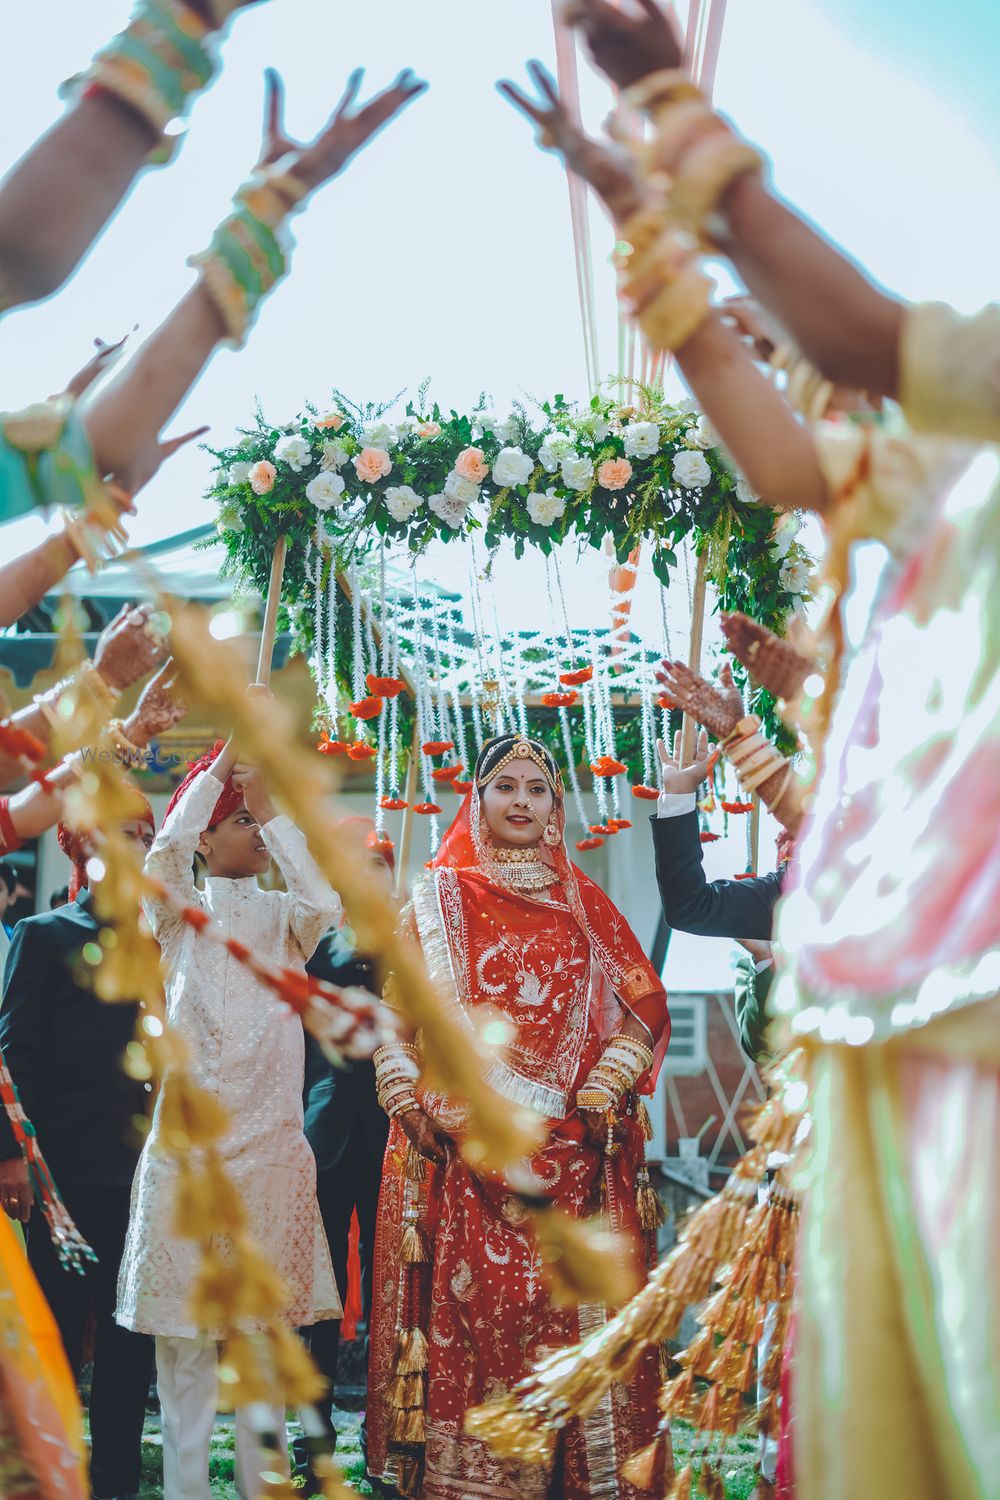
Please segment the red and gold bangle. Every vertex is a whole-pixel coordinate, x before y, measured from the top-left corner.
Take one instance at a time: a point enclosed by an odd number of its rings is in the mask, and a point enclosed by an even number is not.
[[[5,853],[11,853],[21,848],[24,842],[18,834],[13,822],[9,807],[10,797],[5,795],[0,795],[0,848]]]

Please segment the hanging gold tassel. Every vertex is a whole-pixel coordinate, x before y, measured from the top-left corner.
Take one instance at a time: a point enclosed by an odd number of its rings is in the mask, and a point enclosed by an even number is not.
[[[410,1375],[398,1375],[389,1383],[384,1398],[386,1404],[395,1409],[410,1410],[425,1404],[425,1377],[421,1372]]]
[[[410,1183],[416,1185],[424,1184],[426,1177],[426,1163],[424,1158],[411,1143],[407,1149],[405,1165],[405,1176]]]
[[[652,1490],[657,1480],[659,1467],[664,1449],[664,1437],[660,1433],[650,1444],[632,1454],[622,1466],[621,1475],[628,1483],[641,1490]]]
[[[690,1368],[665,1385],[661,1394],[660,1409],[665,1416],[688,1418],[695,1396],[694,1373]]]
[[[390,1411],[388,1426],[389,1443],[413,1446],[425,1444],[425,1413],[422,1407],[410,1410],[394,1409]]]
[[[649,1142],[653,1139],[653,1127],[647,1106],[641,1099],[637,1107],[636,1116],[644,1141]]]
[[[678,1355],[678,1360],[697,1376],[707,1376],[716,1354],[716,1334],[712,1328],[705,1328],[698,1334],[687,1348]]]
[[[411,1219],[403,1227],[400,1244],[400,1259],[402,1266],[428,1263],[430,1258],[428,1246],[423,1232],[418,1224]]]
[[[703,1465],[699,1479],[700,1487],[705,1500],[726,1500],[724,1482],[717,1468],[707,1462]]]
[[[406,1500],[418,1500],[423,1484],[424,1461],[422,1457],[418,1457],[407,1455],[400,1455],[398,1462],[398,1489],[401,1496]]]
[[[591,1221],[574,1219],[554,1206],[529,1210],[537,1244],[551,1281],[553,1301],[558,1305],[576,1305],[595,1302],[613,1306],[625,1305],[637,1290],[637,1269],[626,1241],[602,1226]]]
[[[397,1349],[394,1365],[396,1375],[410,1375],[426,1371],[428,1367],[428,1348],[426,1338],[419,1326],[399,1333],[397,1343]]]
[[[665,1500],[692,1500],[692,1483],[694,1476],[692,1464],[687,1464],[677,1475],[673,1484]]]
[[[645,1231],[653,1231],[662,1226],[665,1221],[665,1213],[661,1199],[651,1184],[647,1167],[643,1165],[640,1169],[636,1194],[636,1206],[639,1225]]]

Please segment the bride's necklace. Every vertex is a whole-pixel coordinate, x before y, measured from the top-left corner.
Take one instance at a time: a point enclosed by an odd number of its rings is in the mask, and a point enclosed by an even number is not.
[[[536,848],[502,847],[491,845],[489,849],[490,862],[494,867],[490,872],[492,878],[498,883],[513,889],[532,891],[542,890],[551,885],[558,883],[560,877],[557,871],[540,858]]]

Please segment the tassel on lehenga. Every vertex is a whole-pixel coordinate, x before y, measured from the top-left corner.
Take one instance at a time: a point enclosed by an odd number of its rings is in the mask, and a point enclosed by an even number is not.
[[[421,1225],[421,1188],[426,1179],[426,1168],[422,1157],[409,1145],[406,1156],[402,1230],[400,1242],[401,1310],[393,1358],[393,1375],[384,1397],[388,1411],[387,1431],[390,1450],[395,1456],[398,1468],[397,1490],[408,1500],[417,1500],[423,1484],[427,1389],[428,1349],[426,1336],[420,1325],[421,1310],[425,1303],[423,1280],[430,1263],[430,1254],[425,1233]]]

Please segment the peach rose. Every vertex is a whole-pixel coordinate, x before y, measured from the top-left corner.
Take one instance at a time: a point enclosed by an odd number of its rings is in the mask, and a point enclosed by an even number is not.
[[[625,487],[633,473],[632,464],[625,458],[607,459],[600,465],[597,475],[598,485],[610,491],[619,490]]]
[[[426,421],[418,424],[416,428],[417,435],[423,438],[432,438],[440,435],[441,429],[440,424],[434,421]]]
[[[489,472],[489,467],[485,461],[482,449],[471,447],[462,451],[458,456],[455,462],[455,471],[463,478],[477,484],[481,483],[487,476]]]
[[[337,431],[343,424],[346,418],[341,413],[334,411],[315,419],[314,426],[319,429],[325,430],[330,429]]]
[[[385,450],[377,448],[365,448],[352,460],[358,477],[363,483],[373,484],[390,472],[392,467],[391,459]]]
[[[267,494],[273,487],[277,472],[275,466],[267,460],[257,461],[250,469],[248,476],[249,482],[254,493],[258,495]]]

